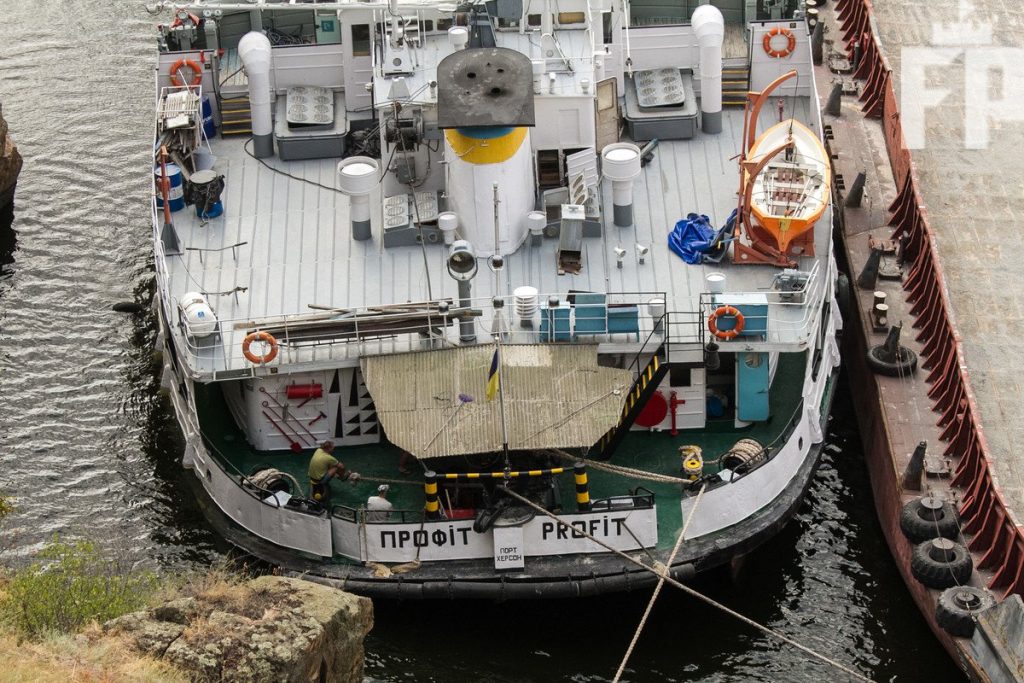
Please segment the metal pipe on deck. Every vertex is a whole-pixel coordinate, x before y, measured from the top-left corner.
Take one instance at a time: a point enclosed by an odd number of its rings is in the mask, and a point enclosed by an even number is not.
[[[720,10],[712,5],[700,5],[694,11],[691,17],[691,22],[699,44],[701,87],[700,99],[702,116],[702,128],[705,133],[716,134],[722,132],[722,49],[724,38],[724,19]]]
[[[271,90],[270,71],[272,59],[271,45],[267,36],[259,32],[251,31],[241,38],[238,45],[238,54],[245,68],[248,80],[252,127],[254,156],[259,159],[269,157],[274,155],[271,103]]]

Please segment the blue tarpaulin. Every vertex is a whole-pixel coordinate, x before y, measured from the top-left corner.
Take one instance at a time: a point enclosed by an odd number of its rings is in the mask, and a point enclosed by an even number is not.
[[[668,237],[668,244],[671,250],[682,258],[686,263],[694,265],[702,263],[703,255],[711,248],[712,242],[717,234],[717,230],[712,227],[708,216],[689,213],[686,218],[677,222],[673,230]]]
[[[668,247],[688,264],[697,265],[707,260],[718,261],[724,252],[724,248],[730,239],[736,213],[735,209],[724,227],[720,230],[713,227],[708,216],[693,213],[689,213],[685,219],[678,221],[668,237]]]

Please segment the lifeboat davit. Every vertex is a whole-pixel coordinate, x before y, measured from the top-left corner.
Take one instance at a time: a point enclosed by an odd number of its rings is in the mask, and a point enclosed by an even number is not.
[[[786,255],[791,241],[812,228],[828,206],[831,180],[831,170],[826,150],[816,134],[798,121],[791,119],[779,123],[766,130],[754,143],[747,154],[748,166],[744,173],[744,185],[749,193],[747,205],[757,227],[775,241],[781,253]]]

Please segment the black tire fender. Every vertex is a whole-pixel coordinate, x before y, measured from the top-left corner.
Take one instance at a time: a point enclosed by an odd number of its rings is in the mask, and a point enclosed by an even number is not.
[[[950,634],[956,637],[970,638],[974,632],[977,615],[995,605],[996,601],[994,595],[986,589],[970,586],[955,586],[945,590],[940,594],[936,607],[936,623]]]
[[[955,540],[961,535],[956,511],[950,503],[930,497],[913,499],[902,508],[900,516],[900,527],[905,536],[914,544],[922,543],[933,538],[942,537]]]
[[[889,361],[882,358],[878,355],[882,348],[881,346],[876,346],[869,349],[866,355],[867,365],[875,372],[885,376],[898,377],[909,376],[916,372],[918,362],[917,353],[905,347],[900,347],[901,360],[895,361]]]
[[[967,547],[948,539],[936,538],[919,544],[914,548],[911,560],[911,572],[915,579],[930,588],[943,589],[968,583],[973,572],[973,562]]]

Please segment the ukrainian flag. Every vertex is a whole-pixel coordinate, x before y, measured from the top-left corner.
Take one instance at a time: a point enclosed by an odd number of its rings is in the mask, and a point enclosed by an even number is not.
[[[488,379],[486,387],[486,397],[488,401],[493,400],[499,389],[500,380],[499,375],[499,348],[496,346],[492,359],[488,375]]]

